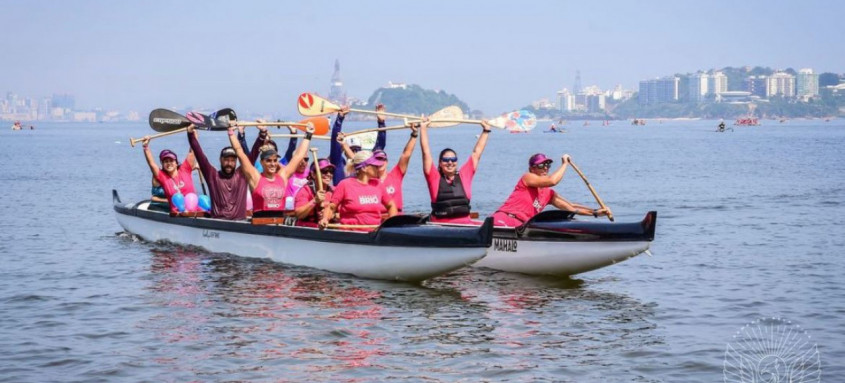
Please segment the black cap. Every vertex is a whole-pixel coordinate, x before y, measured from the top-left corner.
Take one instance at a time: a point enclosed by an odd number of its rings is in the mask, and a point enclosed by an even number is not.
[[[236,152],[231,146],[227,146],[221,150],[220,156],[221,158],[226,157],[237,157],[237,153]]]

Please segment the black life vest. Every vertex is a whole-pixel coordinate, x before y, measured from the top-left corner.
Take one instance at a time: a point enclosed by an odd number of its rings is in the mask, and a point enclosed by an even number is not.
[[[445,176],[441,174],[436,201],[431,203],[432,211],[432,215],[438,218],[453,218],[457,217],[468,216],[471,210],[470,201],[467,197],[460,178],[459,174],[456,173],[452,183],[451,184],[447,181]]]

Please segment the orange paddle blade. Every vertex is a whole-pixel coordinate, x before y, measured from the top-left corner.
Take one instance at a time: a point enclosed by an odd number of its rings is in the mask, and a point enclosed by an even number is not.
[[[302,93],[299,97],[297,103],[298,111],[304,116],[319,116],[333,113],[339,111],[340,107],[321,97],[311,93]]]
[[[313,135],[326,135],[329,131],[329,119],[325,117],[311,117],[303,120],[299,121],[299,123],[304,124],[311,124],[314,128]],[[297,125],[296,128],[304,132],[306,131],[306,127]]]

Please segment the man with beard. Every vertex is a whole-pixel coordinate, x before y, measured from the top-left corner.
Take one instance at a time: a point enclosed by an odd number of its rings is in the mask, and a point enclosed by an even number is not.
[[[241,171],[237,170],[237,152],[230,146],[223,148],[220,154],[220,168],[219,172],[208,160],[199,143],[194,125],[190,125],[187,129],[189,142],[198,163],[203,176],[208,185],[210,197],[212,203],[211,216],[215,218],[234,220],[241,220],[246,218],[248,184]]]

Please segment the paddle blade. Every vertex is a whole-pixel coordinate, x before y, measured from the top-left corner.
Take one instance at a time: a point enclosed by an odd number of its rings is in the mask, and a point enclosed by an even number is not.
[[[303,120],[299,121],[299,123],[304,124],[311,124],[314,128],[313,135],[326,135],[329,131],[329,119],[325,117],[311,117]],[[300,126],[298,125],[294,127],[307,133],[305,126]]]
[[[310,93],[303,93],[298,97],[297,106],[300,114],[304,116],[319,116],[333,113],[339,111],[340,107],[317,95]]]
[[[464,118],[463,112],[460,107],[453,105],[454,106],[449,106],[433,113],[429,118],[433,121],[440,120],[460,120]],[[434,128],[438,128],[454,126],[460,124],[456,122],[432,122],[429,126]]]
[[[513,132],[527,132],[535,128],[537,123],[536,116],[528,110],[520,110],[504,114],[488,121],[491,126],[501,129],[507,129]]]
[[[149,124],[152,129],[158,132],[168,132],[189,126],[190,122],[186,117],[172,111],[165,109],[154,109],[149,116]]]
[[[230,123],[236,119],[236,114],[231,108],[226,108],[217,111],[209,115],[205,115],[201,113],[192,111],[187,114],[187,119],[199,129],[216,131],[217,130],[227,130],[232,124]]]

